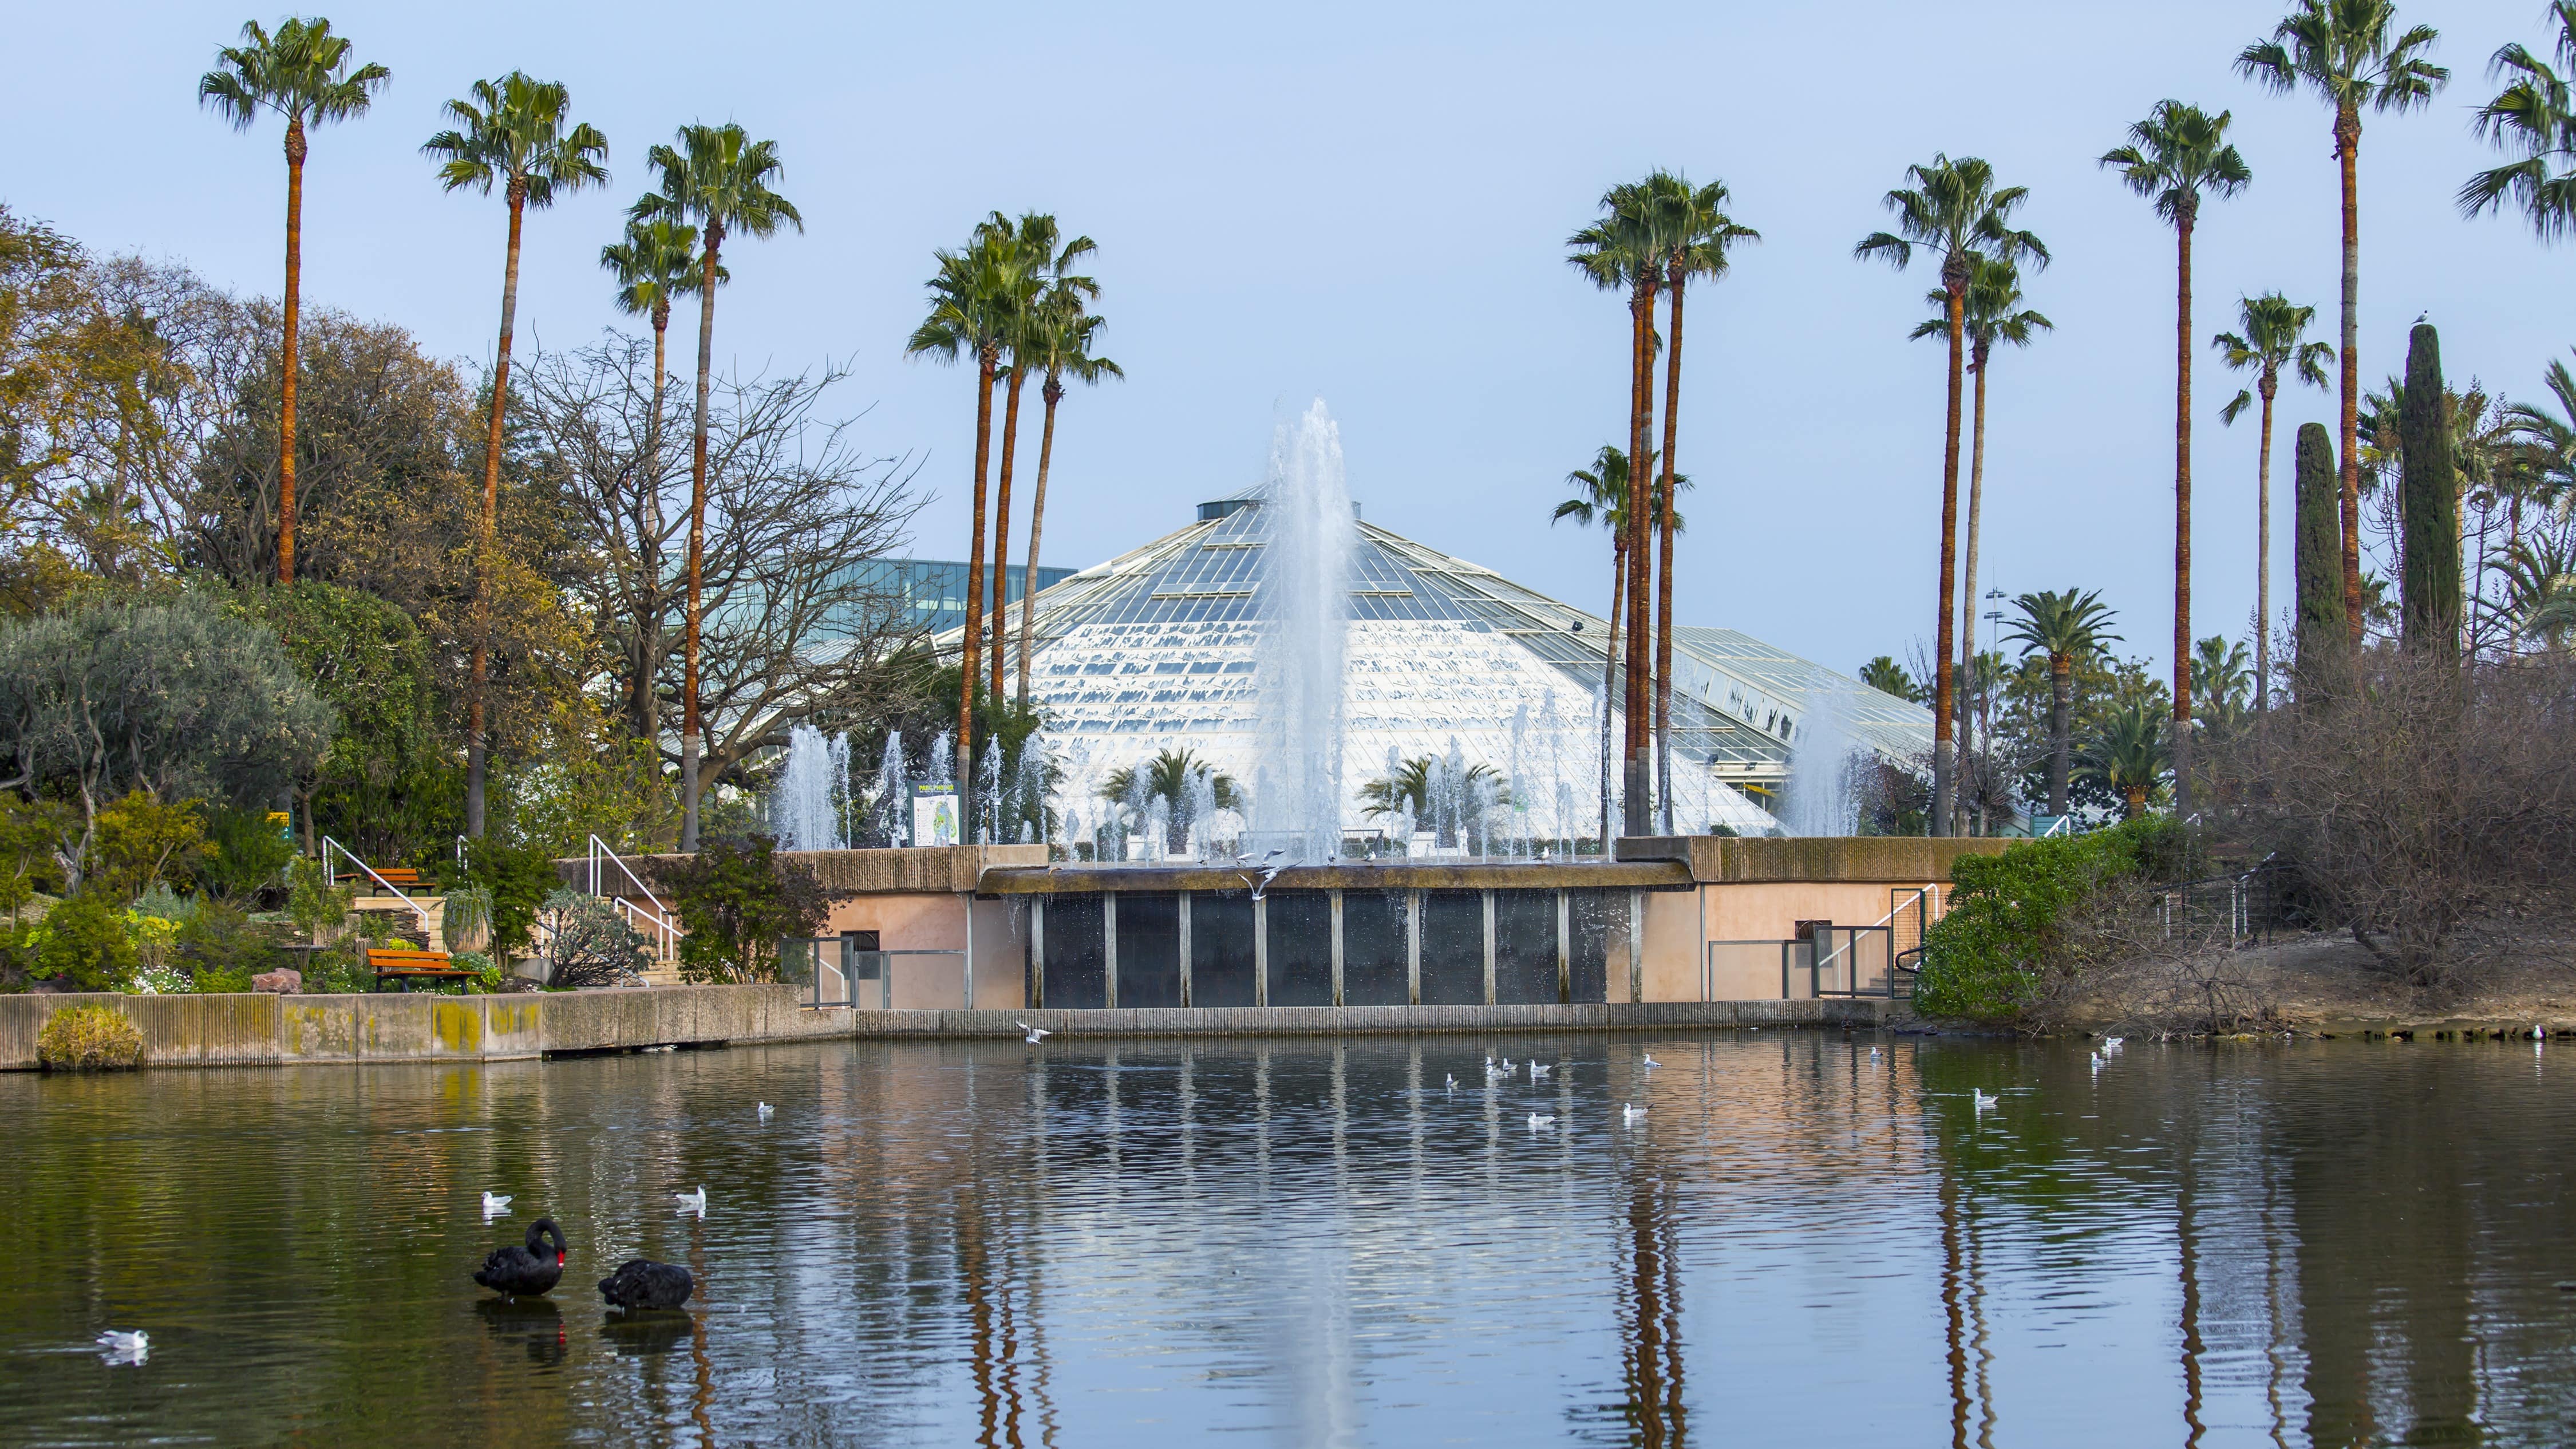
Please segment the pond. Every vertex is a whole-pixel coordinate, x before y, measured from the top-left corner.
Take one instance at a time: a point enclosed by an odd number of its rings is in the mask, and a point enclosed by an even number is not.
[[[1726,1034],[822,1044],[480,1066],[176,1071],[102,1078],[0,1077],[10,1227],[0,1254],[0,1443],[1179,1445],[1230,1431],[1243,1443],[2321,1444],[2566,1442],[2576,1421],[2576,1161],[2576,1064],[2532,1043],[2129,1044],[2097,1069],[2087,1048],[1779,1031]],[[493,1301],[468,1274],[541,1212],[561,1220],[572,1256],[551,1300]],[[636,1254],[686,1264],[699,1282],[689,1314],[621,1322],[590,1285]],[[109,1328],[149,1332],[139,1365],[93,1344]],[[673,1193],[705,1185],[704,1216],[679,1211]],[[1509,1083],[1486,1081],[1486,1052],[1515,1061]],[[483,1191],[515,1199],[487,1224]]]

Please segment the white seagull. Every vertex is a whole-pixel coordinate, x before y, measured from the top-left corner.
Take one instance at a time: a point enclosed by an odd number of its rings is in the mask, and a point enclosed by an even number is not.
[[[1652,1058],[1650,1054],[1645,1054],[1642,1059],[1642,1066],[1650,1070],[1664,1065]]]
[[[1637,1107],[1632,1104],[1623,1104],[1622,1116],[1623,1124],[1632,1126],[1642,1118],[1647,1115],[1648,1109]]]
[[[2125,1036],[2107,1036],[2101,1039],[2103,1048],[2106,1052],[2115,1053],[2120,1050],[2125,1040]]]
[[[1051,1029],[1045,1029],[1032,1026],[1024,1022],[1015,1022],[1026,1034],[1025,1041],[1030,1044],[1041,1044],[1043,1037],[1054,1034]]]
[[[1974,1108],[1980,1112],[1995,1108],[1999,1102],[1998,1096],[1985,1093],[1982,1089],[1971,1088]]]
[[[147,1332],[142,1330],[124,1331],[110,1329],[98,1335],[94,1342],[106,1349],[102,1359],[112,1365],[140,1365],[148,1359],[149,1345]]]
[[[2105,1063],[2105,1057],[2101,1052],[2097,1051],[2092,1054],[2090,1066],[2092,1074],[2097,1078]]]
[[[1554,1068],[1550,1065],[1542,1065],[1533,1061],[1528,1064],[1532,1081],[1534,1082],[1548,1075]]]
[[[1510,1059],[1506,1058],[1501,1062],[1501,1070],[1504,1075],[1509,1075],[1513,1073],[1515,1069],[1513,1063]]]
[[[1446,1075],[1445,1090],[1454,1091],[1457,1084],[1454,1073]]]
[[[1534,1132],[1546,1129],[1552,1129],[1556,1120],[1555,1115],[1544,1115],[1532,1113],[1528,1117],[1528,1126],[1530,1131]]]
[[[512,1200],[512,1195],[496,1195],[487,1190],[481,1193],[481,1203],[482,1211],[486,1218],[506,1213]]]
[[[1285,849],[1274,849],[1267,854],[1255,869],[1258,875],[1238,872],[1252,887],[1250,897],[1254,901],[1261,901],[1268,886],[1283,867],[1278,858],[1286,854]]]
[[[1875,1061],[1880,1060],[1882,1056],[1881,1048],[1877,1046],[1872,1046],[1870,1053],[1870,1060]]]
[[[774,1109],[771,1105],[761,1101],[756,1104],[758,1120],[765,1121],[772,1116]]]
[[[702,1183],[694,1193],[677,1193],[673,1195],[679,1211],[690,1212],[703,1216],[707,1207],[707,1191]]]

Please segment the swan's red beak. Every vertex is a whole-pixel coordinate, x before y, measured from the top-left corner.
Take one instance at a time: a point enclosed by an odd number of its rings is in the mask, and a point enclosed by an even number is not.
[[[558,1267],[562,1266],[565,1261],[565,1253],[558,1251]]]

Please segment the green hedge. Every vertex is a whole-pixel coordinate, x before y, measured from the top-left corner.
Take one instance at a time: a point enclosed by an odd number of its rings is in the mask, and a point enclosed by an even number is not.
[[[2005,1025],[2017,1024],[2039,1000],[2051,974],[2065,968],[2061,927],[2065,914],[2111,883],[2126,878],[2178,878],[2188,871],[2192,849],[2187,831],[2168,816],[2145,816],[2106,830],[2016,844],[1999,856],[1958,859],[1949,911],[1927,931],[1914,997],[1917,1010],[1927,1015]]]

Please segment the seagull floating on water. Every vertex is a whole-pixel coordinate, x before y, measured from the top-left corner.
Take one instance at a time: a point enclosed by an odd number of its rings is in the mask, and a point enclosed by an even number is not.
[[[1534,1082],[1548,1075],[1553,1069],[1553,1065],[1544,1065],[1534,1062],[1528,1063],[1532,1081]]]
[[[1870,1060],[1875,1061],[1880,1060],[1882,1055],[1881,1047],[1873,1046],[1870,1052]]]
[[[2102,1039],[2102,1046],[2106,1053],[2115,1053],[2124,1045],[2125,1036],[2107,1036]]]
[[[702,1183],[694,1193],[674,1193],[678,1210],[697,1214],[703,1216],[707,1207],[707,1191]]]
[[[142,1330],[124,1331],[110,1329],[98,1335],[94,1342],[107,1350],[101,1357],[110,1365],[140,1365],[148,1359],[149,1345],[147,1332]]]
[[[1456,1084],[1454,1073],[1447,1074],[1446,1081],[1445,1090],[1454,1091]]]
[[[1623,1123],[1632,1126],[1638,1121],[1647,1115],[1648,1109],[1637,1107],[1632,1104],[1623,1103],[1622,1116]]]
[[[481,1193],[481,1205],[483,1213],[487,1218],[507,1212],[513,1195],[496,1195],[487,1190]]]
[[[1041,1044],[1044,1037],[1053,1034],[1053,1030],[1035,1027],[1023,1022],[1015,1022],[1026,1034],[1025,1041],[1030,1044]]]
[[[756,1104],[758,1120],[765,1121],[772,1116],[774,1109],[771,1105],[761,1101]]]
[[[1545,1129],[1551,1129],[1556,1121],[1555,1115],[1544,1115],[1533,1113],[1528,1116],[1528,1129],[1534,1132]]]
[[[1974,1108],[1980,1112],[1995,1108],[2000,1101],[1997,1096],[1986,1093],[1981,1089],[1971,1088]]]
[[[1642,1066],[1649,1070],[1661,1067],[1663,1064],[1657,1061],[1648,1054],[1642,1057]]]

